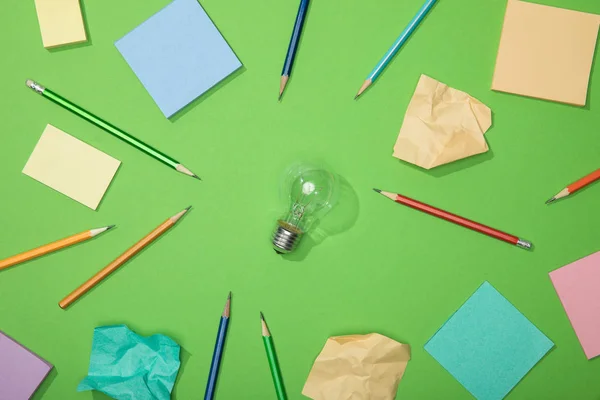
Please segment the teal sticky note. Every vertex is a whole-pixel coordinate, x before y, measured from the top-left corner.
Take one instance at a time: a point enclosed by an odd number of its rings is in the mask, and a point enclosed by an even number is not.
[[[198,97],[239,68],[241,64],[237,57],[197,0],[174,0],[169,4],[115,43],[117,48],[166,117],[169,118]]]
[[[141,337],[124,325],[99,327],[94,330],[92,349],[88,374],[77,387],[77,391],[98,390],[117,400],[169,400],[180,366],[180,346],[167,336],[158,334],[147,337]]]
[[[512,389],[554,345],[551,341],[490,284],[486,281],[439,330],[425,345],[425,349],[478,400],[498,400],[504,398]]]

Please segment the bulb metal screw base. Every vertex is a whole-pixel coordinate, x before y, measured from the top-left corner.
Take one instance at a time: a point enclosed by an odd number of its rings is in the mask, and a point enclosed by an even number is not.
[[[287,254],[293,251],[297,246],[303,234],[302,230],[279,219],[272,237],[272,241],[273,249],[279,254]]]

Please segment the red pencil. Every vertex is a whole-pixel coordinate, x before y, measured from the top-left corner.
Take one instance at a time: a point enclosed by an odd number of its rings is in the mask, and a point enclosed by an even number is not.
[[[568,186],[560,192],[547,201],[546,200],[546,204],[551,203],[559,199],[570,195],[599,179],[600,179],[600,168]]]
[[[532,243],[514,236],[487,226],[445,211],[399,194],[382,191],[378,189],[372,189],[396,202],[445,220],[498,239],[512,244],[522,248],[529,249],[532,247]]]

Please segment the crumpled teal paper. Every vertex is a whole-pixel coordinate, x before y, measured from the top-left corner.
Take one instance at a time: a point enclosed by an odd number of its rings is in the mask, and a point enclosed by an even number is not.
[[[77,391],[98,390],[117,400],[169,400],[180,366],[179,356],[180,352],[180,346],[167,336],[158,334],[147,337],[139,336],[124,325],[116,325],[95,328],[88,375],[77,387]]]

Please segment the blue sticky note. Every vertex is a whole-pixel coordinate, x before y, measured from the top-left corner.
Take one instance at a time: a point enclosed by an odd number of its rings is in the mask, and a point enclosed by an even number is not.
[[[222,80],[241,67],[241,63],[197,0],[175,0],[115,43],[115,45],[166,117],[170,117]]]
[[[512,389],[545,354],[555,345],[489,283],[485,282],[441,328],[425,345],[425,349],[478,400],[499,400],[505,397]]]
[[[97,327],[94,331],[92,349],[88,374],[77,387],[77,391],[95,390],[100,391],[117,400],[170,400],[172,391],[180,366],[180,346],[167,336],[158,334],[147,337],[139,336],[124,325]]]

